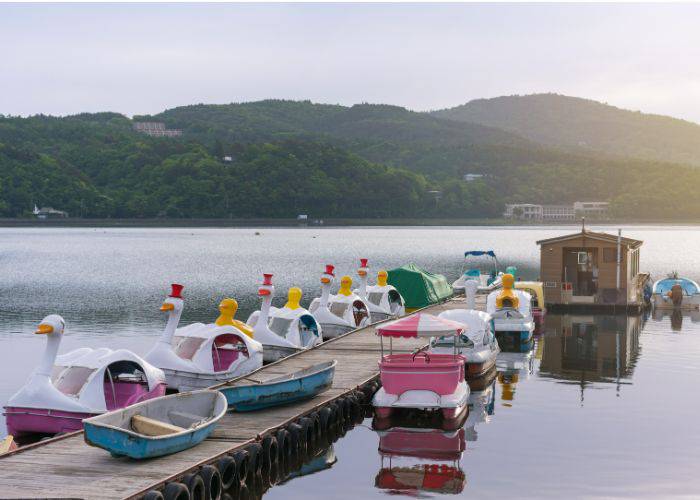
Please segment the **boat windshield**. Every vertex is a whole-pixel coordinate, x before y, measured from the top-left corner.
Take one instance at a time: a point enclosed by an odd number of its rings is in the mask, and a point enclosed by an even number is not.
[[[443,336],[435,339],[431,344],[434,347],[453,347],[453,339],[456,337],[450,336]],[[472,340],[465,334],[461,334],[457,339],[457,347],[473,348],[474,344]]]
[[[77,367],[68,367],[63,369],[55,370],[59,367],[54,367],[54,374],[52,374],[52,381],[54,386],[62,393],[71,396],[77,396],[90,377],[97,369],[75,366]]]
[[[368,295],[368,301],[375,305],[380,306],[383,295],[383,292],[370,292]]]
[[[286,337],[293,319],[277,317],[273,317],[270,322],[269,325],[270,330],[276,334],[281,337]]]
[[[192,359],[204,341],[205,339],[202,338],[192,337],[175,336],[173,339],[173,350],[182,359],[192,360]]]
[[[334,302],[330,304],[330,311],[335,315],[341,318],[343,318],[350,304],[342,302]]]
[[[684,294],[689,295],[693,295],[699,292],[696,286],[692,281],[684,279],[665,279],[657,283],[655,292],[657,293],[664,294],[670,291],[674,285],[679,284],[683,289]]]

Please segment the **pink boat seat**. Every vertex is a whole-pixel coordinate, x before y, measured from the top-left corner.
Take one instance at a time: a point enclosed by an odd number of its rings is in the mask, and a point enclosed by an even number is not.
[[[460,355],[455,356],[451,354],[430,354],[426,352],[420,352],[415,355],[411,354],[393,354],[384,356],[379,363],[381,381],[386,393],[399,395],[410,390],[425,390],[432,391],[439,395],[445,395],[454,393],[459,383],[465,379],[464,366],[465,358]]]

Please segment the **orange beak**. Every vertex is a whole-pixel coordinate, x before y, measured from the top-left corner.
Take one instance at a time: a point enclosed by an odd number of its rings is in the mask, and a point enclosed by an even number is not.
[[[173,311],[174,309],[174,305],[166,302],[165,304],[164,302],[160,308],[160,311],[166,312],[167,311]]]
[[[358,273],[359,276],[363,276],[363,277],[367,275],[367,271],[363,270],[359,270]]]
[[[258,290],[258,295],[261,296],[267,296],[271,294],[270,290],[261,288],[261,289]]]
[[[47,324],[40,324],[34,333],[37,334],[50,334],[54,332],[54,330],[52,326]]]
[[[330,278],[328,278],[324,276],[325,277],[321,277],[321,283],[325,284],[329,284],[331,282]]]

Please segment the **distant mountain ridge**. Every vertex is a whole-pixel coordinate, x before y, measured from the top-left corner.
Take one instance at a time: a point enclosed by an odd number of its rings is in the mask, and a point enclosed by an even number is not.
[[[473,123],[505,130],[542,144],[584,151],[591,150],[617,156],[691,164],[700,167],[700,125],[687,121],[669,117],[626,110],[591,100],[555,94],[535,94],[520,96],[506,96],[489,99],[477,99],[460,106],[432,112],[431,116],[468,123]]]

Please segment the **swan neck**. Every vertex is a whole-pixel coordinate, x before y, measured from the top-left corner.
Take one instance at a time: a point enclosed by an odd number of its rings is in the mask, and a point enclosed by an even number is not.
[[[321,291],[320,306],[325,307],[327,307],[329,302],[330,290],[330,284],[322,284]]]
[[[172,339],[179,323],[180,317],[183,311],[179,310],[174,310],[169,313],[168,319],[160,341],[168,345],[172,344]]]
[[[61,334],[51,334],[47,336],[47,342],[43,357],[36,373],[40,375],[50,376],[54,366],[61,340]]]

